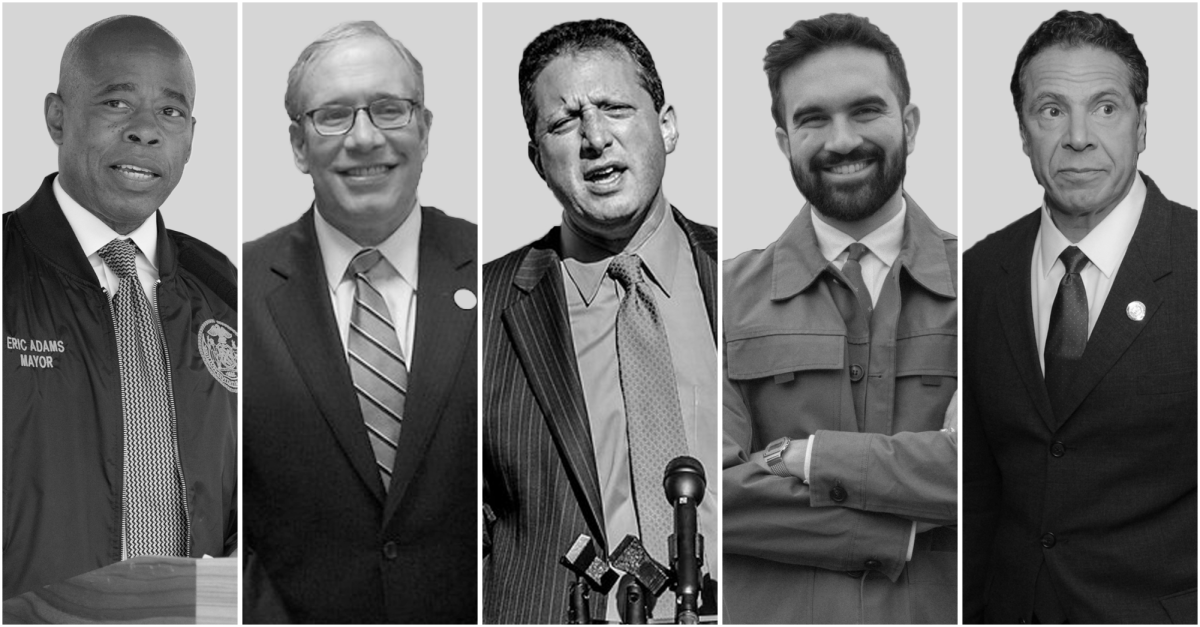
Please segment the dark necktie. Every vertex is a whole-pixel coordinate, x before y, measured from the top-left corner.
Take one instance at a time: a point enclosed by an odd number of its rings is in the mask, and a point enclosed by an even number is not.
[[[178,439],[167,360],[163,349],[161,329],[155,309],[145,296],[136,271],[136,247],[131,241],[118,238],[105,245],[97,254],[119,279],[118,289],[111,300],[118,353],[123,419],[123,552],[126,559],[143,555],[188,556],[190,538],[184,498],[185,490],[178,454]]]
[[[1060,257],[1067,271],[1062,278],[1052,308],[1044,353],[1046,386],[1056,416],[1060,421],[1066,418],[1060,414],[1062,397],[1085,350],[1088,337],[1088,322],[1089,314],[1086,290],[1080,274],[1089,261],[1085,254],[1077,247],[1071,246],[1062,251]]]
[[[640,256],[622,253],[612,259],[607,272],[626,290],[617,315],[617,348],[621,385],[626,413],[627,431],[633,480],[633,496],[643,545],[654,559],[664,565],[668,564],[668,536],[673,533],[673,509],[666,499],[662,487],[664,469],[671,460],[688,452],[671,354],[665,330],[651,286],[645,281]],[[674,610],[674,596],[668,590],[659,600],[659,607],[666,607],[669,616]]]
[[[373,284],[381,279],[385,268],[381,263],[383,255],[376,249],[363,249],[350,263],[348,271],[355,279],[355,295],[348,338],[349,365],[363,416],[385,490],[389,489],[402,424],[408,377],[406,360],[398,338],[398,333],[383,296]]]
[[[870,251],[865,245],[856,242],[847,246],[848,258],[841,269],[855,294],[860,309],[868,320],[873,307],[870,293],[866,285],[862,273],[861,258]]]

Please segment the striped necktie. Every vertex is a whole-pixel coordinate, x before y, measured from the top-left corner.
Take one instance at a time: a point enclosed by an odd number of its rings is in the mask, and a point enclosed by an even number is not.
[[[633,483],[632,489],[642,543],[650,555],[661,564],[669,565],[668,538],[674,531],[674,512],[663,491],[663,472],[672,459],[689,453],[682,417],[672,358],[664,325],[651,287],[645,280],[641,258],[631,253],[614,256],[607,271],[626,290],[617,314],[617,349],[622,392],[625,408]],[[659,600],[658,608],[666,608],[665,615],[674,616],[674,594],[667,590]]]
[[[406,359],[398,338],[398,332],[382,294],[376,287],[386,271],[382,255],[378,249],[364,249],[357,254],[348,267],[348,272],[355,279],[355,296],[352,311],[348,343],[350,369],[363,417],[385,490],[389,489],[402,424],[408,377]]]
[[[118,289],[111,299],[118,355],[123,416],[123,556],[129,558],[143,555],[184,556],[189,555],[190,527],[186,514],[186,491],[178,455],[176,419],[169,375],[156,308],[147,299],[138,278],[135,265],[136,249],[132,241],[116,238],[100,249],[98,255],[119,279]]]

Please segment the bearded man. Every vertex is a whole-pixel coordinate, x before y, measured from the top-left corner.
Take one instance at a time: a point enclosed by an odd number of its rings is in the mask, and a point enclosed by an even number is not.
[[[767,49],[764,65],[770,86],[777,141],[806,204],[775,244],[725,262],[723,471],[725,623],[956,623],[957,504],[956,433],[957,237],[938,229],[903,189],[906,157],[914,147],[920,116],[912,103],[902,55],[889,37],[864,18],[843,13],[797,22]]]

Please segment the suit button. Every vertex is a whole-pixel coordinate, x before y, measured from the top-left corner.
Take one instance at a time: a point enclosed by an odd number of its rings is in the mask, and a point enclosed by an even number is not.
[[[1055,441],[1052,445],[1050,449],[1051,455],[1056,458],[1062,457],[1065,453],[1065,448],[1064,444],[1060,441]]]
[[[846,490],[839,484],[830,490],[830,498],[835,502],[840,503],[845,501],[848,495]]]
[[[394,541],[387,541],[383,547],[383,553],[386,559],[393,560],[397,558],[399,554],[398,547]]]
[[[853,382],[857,382],[862,379],[864,374],[864,370],[861,366],[857,364],[850,365],[850,377]]]
[[[1040,542],[1043,547],[1047,549],[1055,547],[1057,541],[1055,535],[1052,533],[1048,532],[1043,535]]]
[[[864,566],[869,570],[876,570],[881,568],[882,564],[879,560],[872,558],[873,559],[868,559],[864,562]]]
[[[855,570],[853,571],[846,571],[846,575],[852,578],[856,579],[860,578],[864,575],[865,571],[861,570]]]

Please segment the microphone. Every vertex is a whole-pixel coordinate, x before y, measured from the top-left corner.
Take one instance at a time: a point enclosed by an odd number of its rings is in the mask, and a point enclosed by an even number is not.
[[[697,507],[702,502],[706,486],[706,479],[702,464],[693,457],[681,456],[670,461],[665,469],[663,482],[666,498],[674,509],[675,532],[669,540],[670,563],[676,579],[676,624],[698,624],[699,619],[698,608],[702,589],[701,566],[703,558],[703,538],[698,534],[697,517]]]
[[[590,593],[588,583],[581,577],[577,577],[575,581],[569,583],[569,603],[567,625],[592,624],[590,610]]]
[[[625,537],[610,556],[611,561],[613,566],[634,577],[655,599],[667,588],[669,581],[669,575],[666,569],[652,558],[647,552],[638,537],[631,534]]]
[[[655,596],[650,594],[638,581],[636,577],[630,574],[622,576],[617,586],[617,605],[622,624],[647,624],[657,600]]]
[[[612,570],[602,554],[598,553],[590,536],[582,533],[569,549],[566,554],[560,557],[560,563],[575,574],[592,589],[605,594],[610,590],[617,581],[618,577],[617,573]]]

